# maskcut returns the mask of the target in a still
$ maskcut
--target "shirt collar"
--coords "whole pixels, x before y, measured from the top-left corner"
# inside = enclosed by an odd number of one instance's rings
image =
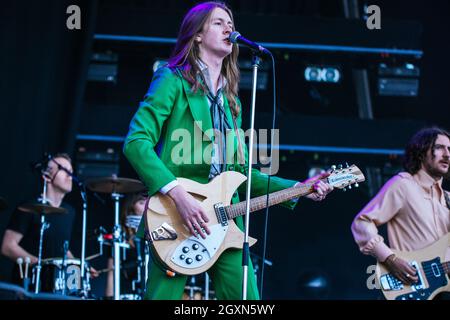
[[[441,192],[443,192],[442,185],[442,178],[437,181],[428,174],[425,170],[421,169],[414,175],[414,176],[419,185],[428,190],[434,186],[435,186],[441,190]]]
[[[197,63],[201,71],[206,82],[206,84],[210,92],[213,92],[212,87],[213,89],[211,78],[208,70],[208,66],[200,59],[197,59]],[[217,91],[218,91],[226,86],[227,82],[226,78],[221,75],[219,77],[219,81]]]

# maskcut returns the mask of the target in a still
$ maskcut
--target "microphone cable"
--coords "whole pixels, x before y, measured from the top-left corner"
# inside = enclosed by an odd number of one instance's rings
[[[267,246],[268,225],[269,213],[269,201],[270,187],[271,173],[272,175],[273,152],[272,148],[273,146],[274,136],[276,121],[276,106],[277,102],[276,95],[276,75],[275,58],[269,50],[272,64],[272,70],[273,92],[273,108],[272,125],[270,145],[270,159],[269,172],[267,184],[266,201],[265,220],[264,224],[263,243],[262,264],[261,268],[260,285],[260,299],[263,300],[263,292],[264,276],[266,256]]]

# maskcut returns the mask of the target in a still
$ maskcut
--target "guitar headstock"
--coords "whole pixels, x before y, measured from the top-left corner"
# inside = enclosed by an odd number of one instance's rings
[[[328,183],[335,188],[340,189],[346,190],[346,188],[351,189],[353,184],[356,187],[358,187],[360,182],[365,181],[365,177],[361,170],[355,165],[343,167],[342,165],[337,166],[339,167],[333,166],[331,167],[331,171],[330,175],[326,179]]]

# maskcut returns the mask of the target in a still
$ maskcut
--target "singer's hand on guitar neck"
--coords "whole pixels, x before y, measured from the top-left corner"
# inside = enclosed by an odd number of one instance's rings
[[[386,259],[384,263],[388,269],[391,273],[405,284],[410,285],[414,284],[414,283],[418,282],[418,278],[417,274],[416,269],[411,266],[408,262],[392,254]]]
[[[202,230],[203,227],[207,234],[210,234],[210,230],[206,224],[209,220],[206,214],[203,209],[199,204],[182,186],[179,185],[171,189],[168,193],[167,193],[175,203],[178,212],[183,220],[185,224],[193,235],[196,235],[196,231],[202,238],[206,238],[205,234]]]
[[[333,190],[333,187],[329,184],[322,181],[322,180],[330,175],[330,172],[324,172],[308,179],[303,182],[304,183],[314,183],[314,190],[316,191],[306,196],[307,198],[312,200],[315,201],[320,201],[324,200],[329,193]]]

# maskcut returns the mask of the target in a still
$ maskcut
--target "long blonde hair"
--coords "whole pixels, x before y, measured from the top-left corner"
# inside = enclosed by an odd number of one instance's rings
[[[201,88],[206,94],[207,88],[201,84],[198,78],[200,71],[196,61],[199,59],[199,48],[198,43],[194,41],[197,34],[202,31],[215,8],[220,8],[228,13],[234,26],[234,22],[232,12],[224,3],[218,2],[206,2],[193,6],[185,16],[181,25],[176,44],[169,61],[169,67],[173,69],[177,68],[181,70],[183,77],[192,85],[194,93]],[[237,61],[239,52],[237,44],[233,44],[233,49],[231,54],[224,58],[222,66],[221,74],[226,78],[227,82],[224,92],[232,112],[234,116],[239,116],[240,108],[237,102],[239,80],[240,76]]]

